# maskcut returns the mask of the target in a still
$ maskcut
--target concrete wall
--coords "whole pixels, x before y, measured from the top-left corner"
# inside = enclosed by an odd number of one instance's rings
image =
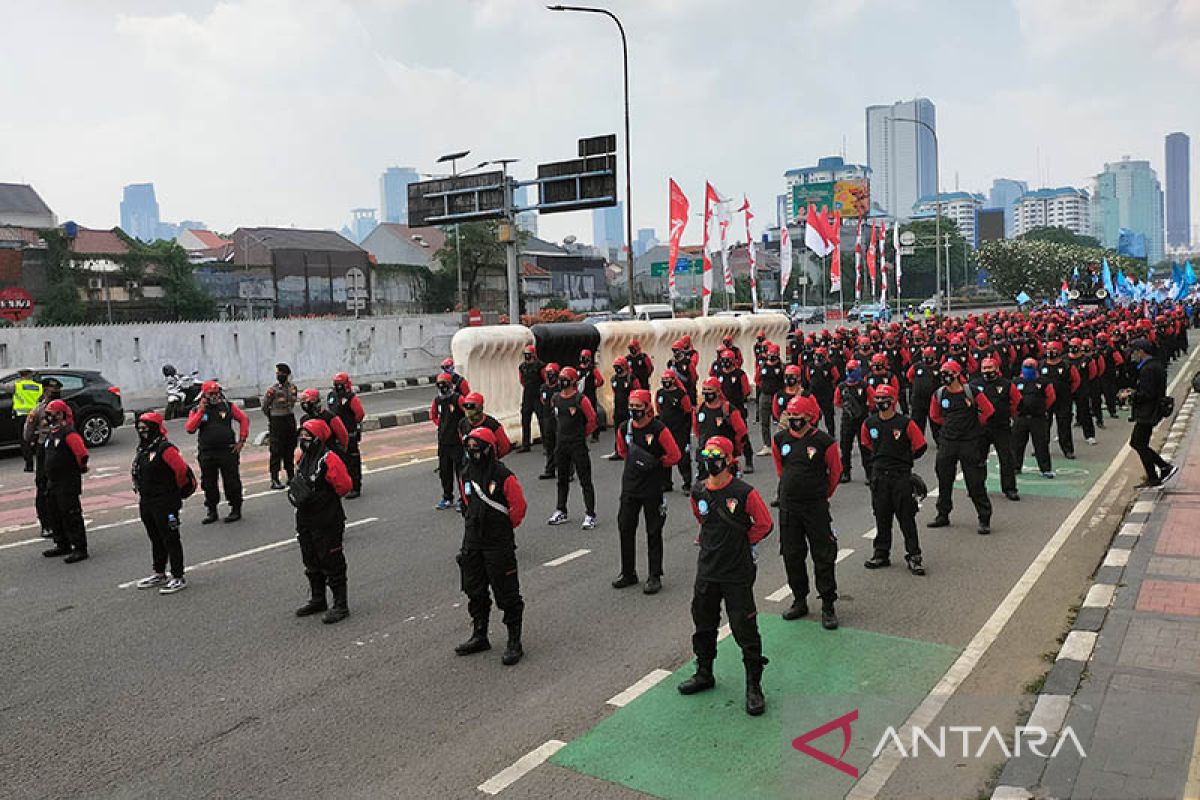
[[[436,375],[441,361],[450,354],[452,337],[459,327],[457,315],[427,315],[321,319],[290,319],[218,322],[125,324],[60,327],[15,327],[0,329],[0,369],[68,365],[75,368],[100,370],[108,380],[120,387],[128,402],[159,398],[165,388],[160,366],[171,362],[181,373],[199,369],[202,378],[218,378],[233,397],[262,392],[274,380],[274,364],[281,361],[290,364],[296,384],[328,386],[334,373],[345,370],[356,381]]]

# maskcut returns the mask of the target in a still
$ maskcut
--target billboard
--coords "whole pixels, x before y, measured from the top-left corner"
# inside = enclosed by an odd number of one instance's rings
[[[845,180],[811,183],[793,186],[792,193],[793,213],[798,219],[803,217],[810,203],[818,209],[823,207],[840,213],[843,218],[868,217],[870,209],[869,186],[867,179],[850,179]]]

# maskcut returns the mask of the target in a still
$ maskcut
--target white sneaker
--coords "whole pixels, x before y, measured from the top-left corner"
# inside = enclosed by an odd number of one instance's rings
[[[757,453],[756,455],[760,457],[764,457],[771,454],[771,450],[770,447],[764,445]]]
[[[164,574],[157,573],[140,580],[136,583],[136,588],[140,590],[149,589],[159,587],[168,583],[168,577]]]
[[[1093,446],[1097,444],[1097,440],[1093,437],[1090,437],[1086,439],[1086,441],[1089,445],[1093,445]]]
[[[581,527],[582,530],[590,530],[595,528],[597,521],[595,515],[585,515]]]
[[[556,510],[552,516],[547,520],[547,524],[554,526],[561,525],[565,523],[569,520],[568,515],[564,512],[560,510]]]
[[[176,578],[172,577],[158,592],[163,595],[172,594],[187,588],[187,583],[185,578]]]

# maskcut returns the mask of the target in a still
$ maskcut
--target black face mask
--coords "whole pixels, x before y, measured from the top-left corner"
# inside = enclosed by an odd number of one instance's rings
[[[941,373],[939,377],[942,383],[947,386],[953,383],[955,376],[950,373]]]
[[[346,391],[346,387],[344,384],[336,383],[333,386],[334,392],[338,394],[342,394]]]
[[[288,375],[283,373],[276,373],[276,378],[278,383],[282,384],[287,382]]]
[[[299,440],[299,447],[302,452],[306,452],[313,446],[314,439],[305,439],[303,438]]]
[[[526,362],[531,362],[533,359],[533,355],[529,353],[524,353],[523,357]]]
[[[790,430],[799,433],[804,431],[807,427],[807,420],[800,418],[791,418],[788,422]]]
[[[614,374],[618,377],[624,377],[624,367],[614,367]]]
[[[485,463],[488,459],[490,453],[487,448],[468,448],[467,450],[468,456],[472,463],[479,464]]]
[[[797,385],[798,379],[794,376],[786,376],[784,380],[785,385],[792,386]]]
[[[717,394],[704,393],[702,396],[706,403],[711,403],[717,400]]]
[[[439,393],[444,396],[449,394],[451,390],[451,386],[448,384],[438,384],[437,388]]]
[[[716,458],[712,459],[706,459],[703,463],[705,470],[709,476],[715,477],[721,474],[727,468],[727,462],[722,458]]]
[[[666,390],[670,390],[674,388],[674,382],[669,380],[665,380],[661,382],[662,389]]]
[[[638,421],[642,420],[645,417],[646,411],[645,409],[632,409],[632,407],[629,411],[631,419]]]
[[[569,380],[560,380],[559,385],[560,389],[565,390],[572,386],[572,382]]]
[[[157,434],[151,428],[138,428],[139,439],[144,443],[149,443],[153,441],[157,438]]]
[[[989,382],[993,382],[999,378],[999,374],[994,372],[984,372],[983,375],[984,380]]]
[[[889,399],[877,399],[875,402],[876,406],[879,411],[886,411],[892,407],[892,401],[889,397]]]
[[[302,403],[301,407],[305,414],[312,416],[317,416],[320,407],[315,403]]]
[[[733,362],[728,359],[720,359],[720,367],[727,369],[733,366]]]

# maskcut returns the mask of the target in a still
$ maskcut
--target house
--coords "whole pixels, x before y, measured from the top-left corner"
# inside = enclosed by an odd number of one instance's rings
[[[523,314],[535,314],[545,307],[555,295],[553,288],[552,275],[549,271],[540,267],[528,260],[521,260],[520,265],[520,298]]]
[[[26,184],[0,183],[0,226],[7,226],[36,229],[49,229],[57,226],[57,217],[32,187]]]
[[[233,245],[230,266],[247,268],[269,267],[274,292],[275,316],[371,314],[373,264],[367,251],[333,231],[267,227],[239,227],[232,235]]]
[[[47,286],[45,258],[46,254],[46,245],[37,230],[19,227],[0,227],[0,288],[17,287],[27,289],[35,298],[40,296]]]
[[[231,258],[233,242],[211,231],[203,229],[184,229],[175,237],[175,241],[189,254],[189,260],[193,263],[201,263],[209,261],[222,261]]]
[[[552,295],[565,299],[572,312],[604,311],[610,308],[608,278],[605,259],[572,252],[567,248],[530,236],[525,239],[518,255],[518,264],[529,263],[550,274]],[[531,313],[534,309],[530,307],[526,312]]]
[[[397,223],[382,223],[375,227],[361,243],[362,248],[372,255],[378,264],[394,264],[432,268],[434,256],[446,243],[448,239],[447,234],[437,227],[413,227]],[[453,244],[453,232],[449,236],[449,241]]]

